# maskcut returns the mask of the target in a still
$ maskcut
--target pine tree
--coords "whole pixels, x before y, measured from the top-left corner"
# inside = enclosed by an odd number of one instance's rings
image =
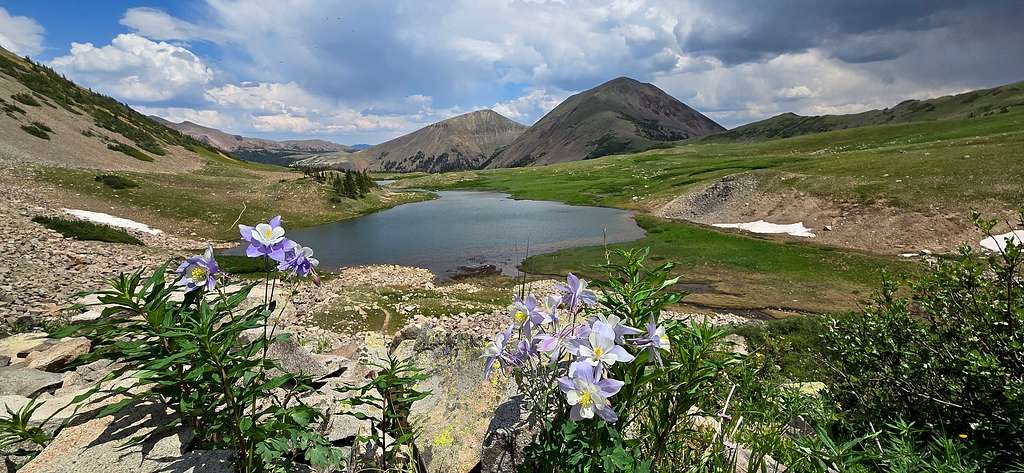
[[[352,199],[357,199],[359,196],[359,190],[354,175],[353,171],[345,171],[344,186],[345,192],[345,196]]]

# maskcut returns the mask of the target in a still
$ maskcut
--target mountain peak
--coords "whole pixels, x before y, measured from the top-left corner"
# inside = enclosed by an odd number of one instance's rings
[[[653,85],[627,77],[618,77],[567,99],[546,115],[489,163],[487,167],[512,167],[549,164],[645,150],[663,143],[703,136],[724,131],[723,127]]]

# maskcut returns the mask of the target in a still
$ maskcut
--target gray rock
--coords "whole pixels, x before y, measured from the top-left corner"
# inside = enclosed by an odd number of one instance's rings
[[[57,388],[63,383],[63,376],[58,373],[51,373],[24,366],[9,366],[0,368],[0,395],[17,395],[29,397]]]
[[[303,374],[318,378],[330,373],[330,369],[312,353],[297,343],[294,337],[289,338],[272,343],[267,353],[268,358],[275,360],[284,370],[294,374]],[[263,335],[263,329],[254,329],[244,332],[240,338],[240,342],[247,343]]]
[[[27,473],[229,473],[233,472],[232,453],[227,451],[182,451],[190,438],[185,432],[172,433],[132,447],[124,447],[125,441],[136,435],[147,433],[169,421],[168,413],[164,405],[151,404],[128,409],[122,416],[110,416],[72,425],[62,430],[50,445],[18,472]]]
[[[524,450],[533,440],[539,431],[539,424],[536,419],[531,419],[522,396],[518,395],[513,397],[499,405],[488,427],[487,435],[484,439],[480,456],[481,473],[514,473],[522,462]]]
[[[480,340],[464,338],[452,339],[428,344],[429,350],[417,353],[415,358],[417,365],[425,370],[429,377],[417,387],[421,390],[429,390],[432,394],[412,405],[409,419],[420,432],[416,445],[429,472],[469,472],[479,464],[482,447],[496,408],[512,394],[513,384],[507,378],[496,376],[489,380],[483,378],[483,362],[480,358]]]
[[[28,354],[26,361],[29,367],[47,371],[59,371],[67,366],[78,357],[89,352],[91,345],[90,341],[83,337],[72,337],[49,342],[45,348],[34,351]]]

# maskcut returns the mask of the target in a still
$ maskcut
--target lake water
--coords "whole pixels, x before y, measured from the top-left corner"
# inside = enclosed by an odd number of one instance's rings
[[[288,237],[314,249],[323,269],[370,264],[395,264],[428,268],[443,279],[458,271],[459,267],[492,264],[508,275],[516,274],[516,267],[526,256],[528,243],[530,256],[573,247],[635,240],[644,236],[644,232],[635,222],[629,212],[617,209],[568,205],[550,201],[514,200],[504,193],[467,191],[441,191],[435,200],[406,204],[355,219],[288,231]]]

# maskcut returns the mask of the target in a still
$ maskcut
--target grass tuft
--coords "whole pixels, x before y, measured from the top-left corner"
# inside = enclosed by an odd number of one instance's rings
[[[32,220],[69,238],[80,240],[99,241],[139,245],[143,245],[142,241],[125,231],[107,226],[79,220],[72,220],[56,217],[36,216]]]
[[[42,139],[49,140],[50,138],[49,134],[47,131],[48,127],[42,126],[44,127],[40,127],[38,122],[34,122],[29,125],[22,125],[21,128],[25,132]]]
[[[116,190],[135,188],[139,187],[138,183],[127,178],[116,175],[97,175],[94,180]]]
[[[40,102],[34,97],[30,94],[24,93],[18,93],[11,96],[12,99],[23,104],[31,106],[37,107],[41,106]]]
[[[154,159],[142,151],[130,145],[125,144],[118,142],[107,145],[108,149],[120,152],[127,155],[145,162],[153,162]]]

